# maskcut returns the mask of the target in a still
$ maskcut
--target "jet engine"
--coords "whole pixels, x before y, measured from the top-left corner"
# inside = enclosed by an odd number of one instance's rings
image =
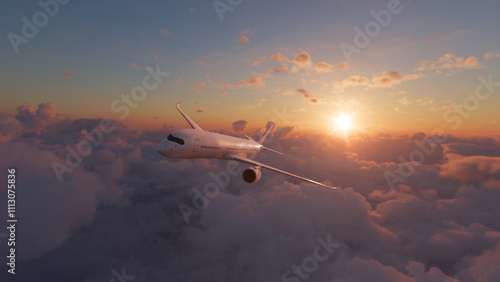
[[[244,170],[242,176],[244,181],[247,183],[251,184],[256,182],[261,178],[261,174],[260,167],[249,167],[248,169]]]

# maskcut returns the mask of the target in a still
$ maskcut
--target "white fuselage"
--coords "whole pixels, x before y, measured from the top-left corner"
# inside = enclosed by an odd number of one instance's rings
[[[263,146],[257,142],[247,139],[199,130],[191,129],[181,129],[171,134],[160,143],[157,147],[157,152],[166,157],[173,158],[216,158],[221,159],[227,154],[235,155],[248,158],[259,152]]]

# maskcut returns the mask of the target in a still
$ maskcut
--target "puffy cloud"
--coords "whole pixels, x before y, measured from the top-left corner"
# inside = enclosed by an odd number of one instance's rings
[[[335,82],[335,87],[338,88],[345,88],[351,86],[356,86],[367,85],[369,81],[369,79],[368,78],[357,75],[352,75],[354,76],[350,76],[343,80]]]
[[[272,60],[279,63],[283,63],[290,62],[290,60],[284,56],[284,55],[280,53],[275,53],[277,54],[272,55],[271,60]]]
[[[253,36],[255,34],[255,30],[249,31],[251,30],[244,30],[240,32],[239,37],[235,38],[236,41],[244,44],[248,44],[249,42],[249,37]]]
[[[399,84],[404,81],[417,79],[423,76],[419,74],[412,74],[404,75],[404,76],[399,73],[395,71],[387,71],[381,76],[377,76],[373,77],[371,81],[369,86],[377,88],[378,87],[392,87]]]
[[[262,170],[262,180],[250,186],[241,180],[241,172],[247,165],[211,159],[184,160],[164,158],[156,153],[156,145],[169,133],[165,131],[140,131],[115,122],[116,130],[104,136],[102,144],[94,148],[92,154],[82,158],[82,163],[59,184],[49,163],[55,160],[64,162],[66,144],[73,146],[85,136],[81,131],[97,128],[99,120],[78,119],[60,121],[46,126],[40,135],[32,137],[37,142],[27,143],[12,137],[10,143],[0,144],[1,164],[5,167],[13,165],[18,169],[20,209],[18,260],[23,262],[23,270],[16,275],[20,280],[67,281],[108,281],[113,278],[112,269],[119,271],[123,268],[138,281],[280,281],[284,272],[302,264],[320,245],[316,238],[330,238],[340,244],[326,261],[318,262],[317,270],[309,273],[308,281],[454,281],[498,281],[500,193],[488,180],[498,178],[497,161],[500,146],[497,138],[460,138],[449,136],[444,144],[433,146],[433,151],[395,191],[389,190],[383,175],[386,170],[398,171],[399,155],[406,156],[419,147],[415,142],[426,137],[423,133],[411,136],[371,135],[353,136],[348,148],[344,140],[331,135],[299,131],[291,125],[279,126],[265,145],[270,148],[284,152],[285,156],[262,152],[256,156],[257,161],[316,180],[343,185],[339,190],[325,189],[278,173]],[[204,208],[195,208],[193,201],[213,183],[223,183],[217,196],[208,199]],[[179,208],[181,202],[194,209],[187,227]],[[49,106],[39,112],[27,111],[31,115],[47,118],[53,116]],[[234,123],[234,130],[259,133],[246,128],[247,122],[242,120]],[[6,201],[5,187],[0,193],[0,201]],[[231,174],[231,164],[236,166],[237,173]],[[18,124],[10,132],[19,132]],[[300,95],[310,94],[303,88]],[[465,179],[455,178],[463,174]]]
[[[248,123],[247,121],[243,120],[239,120],[237,121],[236,121],[232,123],[233,127],[233,130],[236,132],[244,131],[247,123]]]
[[[411,74],[403,75],[395,71],[387,71],[380,75],[374,75],[371,79],[358,75],[354,75],[350,76],[343,80],[337,81],[334,83],[335,88],[341,89],[353,86],[365,86],[369,88],[378,88],[385,87],[389,88],[400,84],[405,81],[418,79],[424,76],[421,74]]]
[[[288,72],[288,68],[286,64],[284,62],[281,67],[277,67],[273,69],[273,72],[276,73]]]
[[[482,56],[487,60],[489,60],[495,58],[500,58],[500,53],[499,53],[495,51],[491,51],[486,53]]]
[[[465,157],[453,154],[447,154],[449,161],[442,165],[442,170],[439,174],[443,177],[453,177],[463,182],[470,183],[481,181],[488,181],[492,179],[500,181],[500,157],[476,156],[471,156]]]
[[[349,69],[349,65],[348,62],[344,61],[342,62],[340,62],[337,67],[337,68],[341,70],[345,70]]]
[[[497,267],[500,263],[500,243],[494,248],[486,250],[480,255],[476,257],[467,260],[470,266],[460,272],[460,276],[463,277],[464,281],[498,281],[500,278],[500,269]]]
[[[31,133],[40,134],[43,129],[50,124],[54,123],[56,120],[56,108],[54,104],[50,103],[40,103],[36,112],[31,106],[27,105],[19,106],[17,109],[16,119],[19,120],[23,127],[23,133]]]
[[[463,69],[476,69],[482,67],[479,63],[477,57],[471,56],[465,59],[462,57],[457,57],[451,53],[447,53],[441,57],[437,60],[433,61],[431,60],[427,60],[423,61],[417,71],[430,70],[446,70],[451,71]]]
[[[18,259],[25,261],[44,255],[62,245],[71,234],[92,220],[100,200],[106,196],[114,198],[119,195],[119,191],[107,188],[105,183],[97,175],[85,171],[81,168],[77,168],[65,182],[61,183],[55,177],[52,167],[53,161],[62,161],[50,152],[41,150],[24,143],[0,144],[1,163],[3,167],[13,167],[17,168],[16,176],[24,181],[17,191],[17,198],[22,200],[22,207],[18,206],[18,217],[24,219],[19,224],[19,230],[24,230],[16,235],[20,246],[18,250]],[[6,194],[2,193],[2,200],[6,202]]]
[[[260,65],[265,62],[265,56],[263,56],[258,59],[260,60],[255,61],[253,65],[256,66]]]
[[[297,89],[297,92],[301,93],[303,97],[307,99],[309,102],[314,104],[318,102],[318,99],[314,97],[314,96],[304,89]]]
[[[304,67],[310,65],[311,63],[311,58],[310,56],[306,51],[302,52],[297,55],[296,56],[293,61],[296,64],[300,67]]]
[[[315,64],[315,68],[317,72],[332,72],[333,70],[333,66],[325,62],[319,62]]]
[[[62,72],[61,75],[62,76],[67,77],[71,77],[71,74],[69,72],[65,71],[66,72]]]
[[[4,116],[0,116],[0,143],[3,142],[8,142],[20,136],[22,132],[23,128],[20,122],[15,118],[11,116],[5,115]]]
[[[265,82],[263,79],[264,77],[268,77],[271,75],[268,73],[261,73],[257,76],[253,77],[251,77],[246,81],[243,80],[236,83],[235,86],[238,87],[248,87],[252,86],[259,87],[263,87],[265,86]]]

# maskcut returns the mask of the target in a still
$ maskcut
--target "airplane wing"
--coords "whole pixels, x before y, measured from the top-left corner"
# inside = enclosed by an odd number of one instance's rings
[[[176,104],[176,107],[186,120],[191,126],[193,129],[202,130],[204,130],[199,126],[186,114],[181,110],[179,104],[183,102],[181,101]]]
[[[332,189],[336,189],[339,187],[334,187],[323,184],[319,182],[289,173],[267,165],[254,161],[254,160],[238,156],[237,156],[226,154],[223,159],[226,159],[236,161],[264,168],[290,176],[315,184],[328,188]]]

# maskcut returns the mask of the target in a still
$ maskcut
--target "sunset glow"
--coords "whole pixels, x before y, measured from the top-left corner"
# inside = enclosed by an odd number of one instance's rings
[[[500,281],[500,0],[444,0],[434,1],[390,0],[219,0],[185,1],[131,0],[115,1],[23,0],[4,2],[0,18],[2,34],[0,74],[2,97],[0,104],[0,164],[3,175],[0,191],[0,256],[4,258],[0,281],[135,281],[235,282],[258,281],[432,281]]]

